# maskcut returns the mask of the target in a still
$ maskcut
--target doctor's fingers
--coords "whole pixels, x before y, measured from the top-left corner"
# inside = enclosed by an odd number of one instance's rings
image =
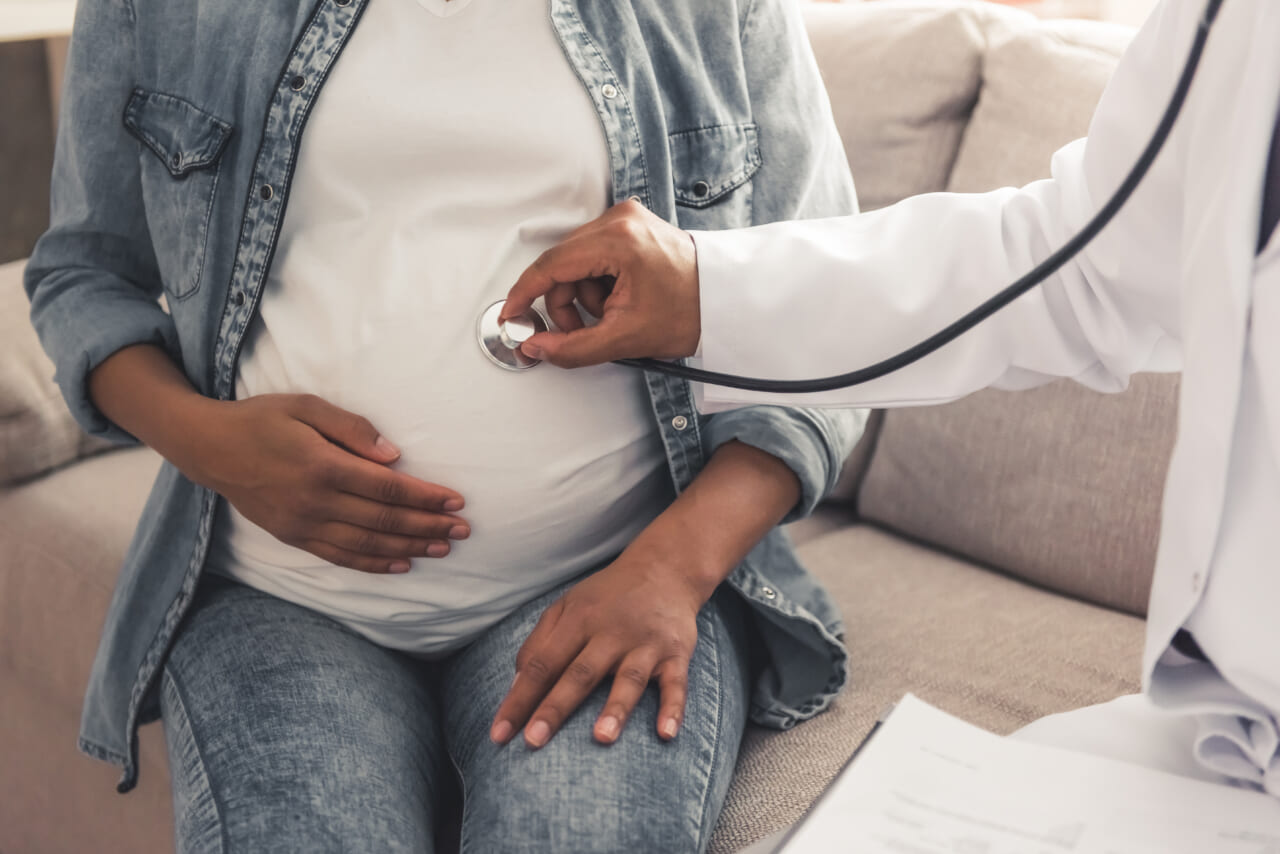
[[[611,225],[572,237],[545,251],[522,273],[508,293],[500,319],[505,320],[527,311],[538,297],[547,296],[557,285],[572,286],[575,292],[577,284],[585,280],[598,280],[616,276],[619,256],[627,250],[627,243],[612,232],[619,230]]]

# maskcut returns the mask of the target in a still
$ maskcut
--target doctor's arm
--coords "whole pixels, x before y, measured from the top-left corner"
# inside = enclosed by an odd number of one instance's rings
[[[1069,144],[1053,158],[1052,178],[1021,188],[976,195],[927,194],[867,215],[715,233],[677,234],[635,210],[615,210],[539,260],[516,285],[517,306],[531,295],[592,275],[617,279],[603,320],[595,329],[556,339],[533,339],[551,361],[572,365],[622,357],[691,355],[701,337],[701,365],[712,370],[783,379],[829,376],[877,362],[944,327],[1029,269],[1078,231],[1118,186],[1156,127],[1192,40],[1202,3],[1167,1],[1157,8],[1122,60],[1095,114],[1088,139]],[[1038,290],[1023,296],[975,331],[910,367],[860,387],[813,395],[783,396],[704,388],[707,409],[763,402],[832,406],[924,404],[954,399],[989,385],[1019,389],[1065,375],[1102,390],[1119,390],[1134,371],[1179,367],[1178,261],[1184,203],[1180,178],[1189,123],[1185,117],[1128,205],[1088,249]],[[1213,94],[1192,88],[1187,115]]]

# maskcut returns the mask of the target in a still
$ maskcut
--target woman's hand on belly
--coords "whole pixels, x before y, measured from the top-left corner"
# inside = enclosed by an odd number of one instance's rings
[[[268,394],[230,402],[211,401],[210,415],[190,446],[193,450],[183,473],[225,497],[241,514],[283,542],[343,567],[373,573],[406,572],[412,557],[443,557],[449,553],[449,540],[465,538],[471,532],[466,522],[452,514],[463,507],[463,498],[454,491],[389,469],[401,454],[368,420],[311,395]]]
[[[614,743],[651,680],[657,679],[659,690],[658,736],[668,741],[677,734],[685,708],[688,667],[697,638],[696,615],[715,590],[761,538],[783,518],[801,496],[798,478],[780,459],[735,440],[720,447],[690,486],[609,566],[579,582],[547,610],[518,653],[515,681],[499,708],[491,732],[492,741],[505,745],[522,726],[528,746],[541,748],[605,677],[614,674],[610,696],[594,726],[594,738],[603,743]]]

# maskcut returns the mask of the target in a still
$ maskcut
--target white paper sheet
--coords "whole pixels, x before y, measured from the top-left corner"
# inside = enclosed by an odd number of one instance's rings
[[[854,852],[858,854],[1139,854],[1280,854],[1280,801],[1258,792],[1201,782],[1112,760],[994,736],[907,695],[781,848],[787,854]]]

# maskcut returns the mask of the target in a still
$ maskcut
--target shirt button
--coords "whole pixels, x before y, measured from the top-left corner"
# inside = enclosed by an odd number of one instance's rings
[[[303,76],[298,75],[293,77],[290,81],[290,88],[294,91],[299,91],[304,88],[306,81]]]
[[[268,201],[272,199],[274,195],[274,191],[271,185],[267,184],[263,184],[260,190],[260,196],[264,201]]]
[[[696,197],[701,198],[706,197],[709,193],[711,188],[708,182],[699,180],[695,183],[692,188],[693,193]]]
[[[776,598],[776,592],[773,588],[768,586],[761,587],[761,594],[767,599],[772,600]]]
[[[607,99],[613,99],[620,93],[616,86],[611,83],[605,83],[601,90],[602,95]]]
[[[232,300],[235,306],[242,306],[245,301],[245,297],[243,291],[236,291],[233,295]]]
[[[688,425],[688,419],[682,415],[678,415],[672,419],[671,423],[675,430],[682,431],[686,429]]]
[[[174,168],[179,168],[182,164],[182,160],[181,155],[176,153],[172,155],[170,160],[171,164]]]
[[[340,7],[344,7],[350,4],[351,0],[336,0],[336,4]]]
[[[643,201],[640,195],[632,195],[628,197],[628,201],[630,201],[639,204],[643,204]]]

